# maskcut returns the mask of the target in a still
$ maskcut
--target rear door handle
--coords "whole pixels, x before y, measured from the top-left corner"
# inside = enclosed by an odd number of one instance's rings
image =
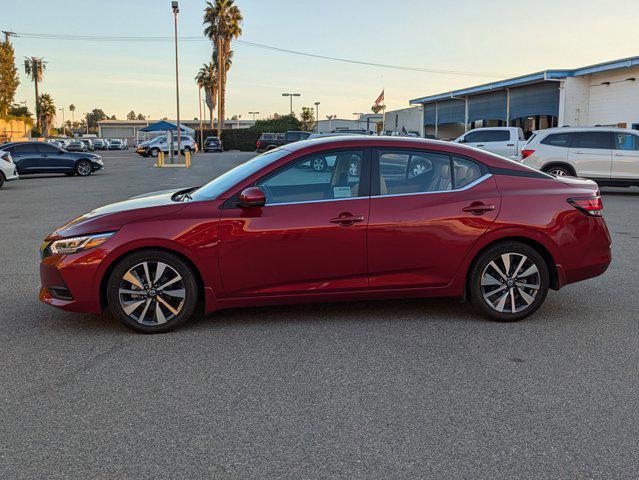
[[[481,202],[475,202],[470,205],[466,207],[462,208],[462,212],[471,213],[475,215],[481,215],[489,211],[495,210],[495,205],[488,205]]]
[[[484,147],[484,144],[477,144],[476,147]]]
[[[348,212],[344,212],[337,217],[330,219],[330,223],[336,223],[345,226],[349,226],[355,223],[362,222],[364,221],[364,217],[360,215],[355,216]]]
[[[513,144],[508,144],[505,146],[512,147],[515,145]]]

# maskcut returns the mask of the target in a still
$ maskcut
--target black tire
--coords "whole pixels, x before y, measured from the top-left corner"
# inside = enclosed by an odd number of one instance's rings
[[[153,148],[149,151],[149,155],[154,158],[158,157],[159,151],[159,149],[157,148]]]
[[[547,173],[557,176],[573,176],[575,175],[573,171],[568,167],[560,165],[555,165],[544,168],[544,172]]]
[[[65,172],[65,174],[64,172],[65,176],[71,177],[75,175],[75,172]]]
[[[523,243],[514,241],[507,241],[491,247],[477,257],[470,271],[468,287],[470,300],[476,309],[482,314],[496,321],[509,322],[521,320],[532,314],[544,303],[549,287],[549,274],[548,267],[544,259],[537,250]],[[531,271],[534,272],[533,265],[537,272],[527,276],[521,275]],[[495,270],[491,264],[494,260],[494,265],[500,270]],[[503,259],[508,256],[508,266]],[[503,304],[499,303],[506,296]],[[515,309],[511,308],[514,301]],[[523,257],[527,258],[521,264]],[[483,277],[485,284],[481,285]]]
[[[160,250],[151,249],[132,254],[120,260],[110,275],[107,286],[107,299],[109,307],[118,320],[125,326],[138,332],[151,334],[168,332],[184,324],[192,315],[196,307],[198,298],[198,288],[195,274],[190,266],[179,257],[173,254]],[[164,271],[169,273],[170,269],[179,274],[184,292],[183,302],[179,307],[178,313],[164,323],[157,323],[159,318],[155,312],[158,305],[163,306],[156,298],[168,298],[159,291],[151,296],[150,292],[161,285],[151,285],[151,289],[146,291],[142,290],[145,302],[130,313],[135,316],[137,310],[138,319],[133,318],[125,312],[120,300],[120,288],[123,281],[125,286],[129,283],[123,279],[128,271],[148,261],[149,276],[156,276],[159,261],[168,266]],[[140,318],[148,301],[149,307],[145,316],[140,323]],[[161,307],[162,313],[171,311]],[[161,279],[167,278],[162,275]],[[152,318],[148,318],[150,314]]]
[[[1,171],[0,174],[0,188],[2,188],[5,182],[5,178],[3,173]]]
[[[93,171],[93,167],[90,161],[86,160],[81,160],[76,163],[75,169],[75,173],[79,176],[84,177],[91,175]]]
[[[314,171],[318,172],[322,172],[326,170],[327,168],[327,164],[326,160],[320,157],[319,158],[315,158],[311,160],[311,167]]]

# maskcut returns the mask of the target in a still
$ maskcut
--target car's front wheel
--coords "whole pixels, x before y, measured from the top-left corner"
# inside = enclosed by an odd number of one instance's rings
[[[122,324],[136,331],[144,333],[163,333],[174,329],[186,322],[192,315],[196,307],[198,295],[196,277],[190,266],[176,255],[160,250],[149,250],[132,254],[119,262],[112,272],[107,285],[107,297],[110,309]]]
[[[159,153],[159,149],[155,148],[154,148],[152,149],[151,149],[149,153],[150,153],[151,157],[157,157]]]
[[[573,176],[573,172],[568,168],[563,166],[557,165],[558,166],[553,166],[546,169],[545,170],[546,173],[548,173],[557,177],[562,176]]]
[[[5,178],[3,173],[1,171],[0,174],[0,188],[2,188],[2,186],[3,186],[5,182]]]
[[[75,173],[79,176],[83,177],[88,176],[92,173],[93,169],[93,168],[90,161],[84,160],[80,160],[76,165],[75,169]]]
[[[483,314],[497,321],[515,321],[520,320],[532,314],[543,304],[549,288],[549,272],[544,258],[533,248],[523,243],[517,242],[504,242],[489,248],[476,260],[470,273],[469,286],[470,299],[474,306]]]
[[[311,162],[311,166],[313,170],[317,172],[321,172],[325,171],[327,167],[327,163],[325,159],[321,158],[314,158]]]

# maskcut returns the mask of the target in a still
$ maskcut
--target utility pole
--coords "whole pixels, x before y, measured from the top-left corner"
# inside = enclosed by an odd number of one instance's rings
[[[202,90],[201,84],[198,88],[199,100],[198,99],[199,111],[199,117],[200,139],[200,148],[203,152],[204,149],[203,136],[203,130],[202,109],[202,103],[201,88]]]
[[[176,96],[177,118],[177,156],[178,164],[180,163],[181,141],[180,109],[179,102],[179,86],[178,63],[178,39],[177,20],[179,11],[178,2],[173,0],[171,3],[174,17],[175,48],[175,64],[176,86]]]
[[[65,111],[65,107],[62,107],[58,109],[62,111],[62,125],[63,135],[67,136],[66,135],[65,119],[65,115],[64,113]]]
[[[319,107],[320,103],[321,102],[318,101],[314,102],[316,113],[315,111],[316,123],[316,133],[319,133]]]
[[[285,97],[289,97],[290,99],[290,114],[293,114],[293,97],[299,97],[302,95],[298,93],[282,93],[282,96]]]
[[[15,36],[17,35],[13,32],[9,31],[4,31],[3,29],[2,33],[4,34],[6,43],[10,43],[10,38],[11,36]]]
[[[251,111],[253,112],[248,112],[249,115],[253,115],[253,120],[255,123],[256,119],[256,115],[260,113],[261,112]]]

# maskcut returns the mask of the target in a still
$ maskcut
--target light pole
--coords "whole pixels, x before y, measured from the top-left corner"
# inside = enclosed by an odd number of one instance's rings
[[[86,118],[86,133],[88,136],[89,130],[89,114],[88,112],[84,114]]]
[[[293,97],[299,97],[302,95],[298,93],[282,93],[282,96],[285,97],[289,97],[290,99],[290,113],[293,114]]]
[[[236,120],[237,120],[236,124],[236,128],[240,129],[240,123],[241,115],[237,115]]]
[[[62,107],[58,109],[62,111],[62,126],[63,136],[66,136],[65,118],[64,111],[65,111],[65,107]]]
[[[202,88],[200,84],[198,87],[199,100],[198,98],[199,112],[199,116],[200,138],[200,149],[204,150],[203,137],[203,130],[202,109],[202,101],[201,90]]]
[[[178,65],[178,43],[177,20],[179,10],[177,1],[172,1],[171,3],[174,19],[175,47],[175,64],[176,86],[176,96],[177,118],[177,153],[178,163],[180,163],[181,141],[180,111],[179,102],[179,88]]]
[[[256,115],[260,113],[261,112],[253,111],[252,112],[248,112],[249,115],[253,115],[253,120],[255,123],[256,119]]]
[[[318,101],[314,102],[316,113],[315,118],[316,116],[316,133],[319,133],[319,107],[320,103],[321,102]]]

